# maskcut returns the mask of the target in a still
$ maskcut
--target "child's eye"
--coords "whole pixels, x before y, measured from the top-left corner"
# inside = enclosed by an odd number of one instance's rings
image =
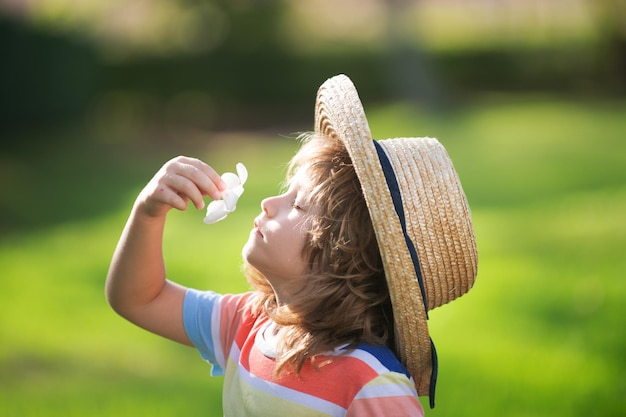
[[[292,208],[293,208],[297,210],[303,210],[303,208],[298,204],[297,204],[296,200],[293,200],[291,204]]]

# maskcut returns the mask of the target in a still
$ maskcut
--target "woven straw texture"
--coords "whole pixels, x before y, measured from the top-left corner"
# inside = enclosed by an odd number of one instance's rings
[[[427,313],[415,270],[372,138],[363,108],[354,85],[344,74],[328,79],[318,90],[315,118],[315,129],[317,133],[342,140],[352,159],[356,173],[360,181],[378,241],[393,308],[396,340],[396,353],[414,378],[419,395],[428,395],[432,369],[431,346],[427,323]],[[397,138],[378,141],[390,160],[400,188],[406,219],[407,233],[418,253],[429,310],[444,304],[462,295],[472,287],[477,273],[477,252],[468,205],[457,174],[445,149],[435,138]]]

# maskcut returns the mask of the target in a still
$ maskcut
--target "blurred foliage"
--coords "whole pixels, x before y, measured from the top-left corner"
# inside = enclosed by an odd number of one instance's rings
[[[140,0],[131,4],[123,1],[21,0],[0,4],[0,51],[0,129],[3,147],[16,141],[9,133],[25,128],[73,123],[131,110],[136,114],[187,123],[210,129],[238,127],[265,128],[288,120],[301,121],[308,117],[311,86],[319,85],[325,78],[343,72],[352,75],[363,97],[380,102],[403,98],[437,108],[448,107],[486,92],[539,92],[583,95],[624,95],[626,83],[626,36],[623,0],[595,2],[584,0],[553,1],[459,2],[355,0],[306,2],[283,0],[191,1]]]
[[[20,129],[28,129],[53,125],[58,121],[67,121],[78,118],[83,112],[85,104],[94,97],[98,89],[99,60],[94,50],[86,45],[66,37],[39,32],[29,27],[10,20],[0,19],[0,49],[1,53],[0,74],[0,133]],[[0,146],[7,145],[9,138],[3,136]]]

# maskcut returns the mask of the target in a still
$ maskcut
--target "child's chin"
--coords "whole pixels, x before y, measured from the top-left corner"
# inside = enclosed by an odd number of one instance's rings
[[[255,267],[254,262],[254,245],[255,247],[254,240],[257,238],[255,237],[252,232],[248,240],[244,245],[241,252],[243,260],[247,263]]]

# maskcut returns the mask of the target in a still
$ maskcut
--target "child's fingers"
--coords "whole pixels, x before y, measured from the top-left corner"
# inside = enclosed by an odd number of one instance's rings
[[[210,166],[200,161],[199,169],[210,179],[211,183],[215,186],[215,190],[211,193],[206,194],[209,195],[214,199],[218,199],[222,197],[220,193],[226,189],[226,184],[218,173]]]
[[[180,156],[166,162],[143,192],[144,209],[152,215],[160,215],[163,211],[167,212],[167,207],[185,211],[190,200],[198,210],[204,208],[203,196],[208,195],[215,199],[221,198],[221,192],[225,187],[223,180],[210,166],[197,159]]]
[[[197,208],[202,208],[204,203],[203,201],[201,192],[193,181],[182,175],[174,173],[175,174],[166,174],[161,183],[164,191],[162,191],[162,198],[167,198],[166,203],[179,203],[179,200],[175,198],[170,194],[166,192],[170,190],[176,195],[185,203],[190,200],[191,200]],[[180,203],[172,207],[181,208]]]
[[[200,191],[202,195],[207,195],[214,199],[218,199],[221,198],[221,191],[225,189],[226,186],[220,176],[214,169],[205,163],[195,158],[180,157],[178,168],[180,169],[179,173],[186,178],[192,181]],[[195,204],[196,200],[192,198]]]
[[[177,209],[182,211],[186,210],[189,199],[183,194],[172,189],[168,187],[162,187],[157,190],[160,194],[159,201],[169,206]]]
[[[185,210],[187,207],[187,199],[169,186],[162,180],[151,182],[142,192],[138,198],[137,202],[142,210],[151,217],[157,217],[165,214],[171,208],[175,208],[181,210]]]

